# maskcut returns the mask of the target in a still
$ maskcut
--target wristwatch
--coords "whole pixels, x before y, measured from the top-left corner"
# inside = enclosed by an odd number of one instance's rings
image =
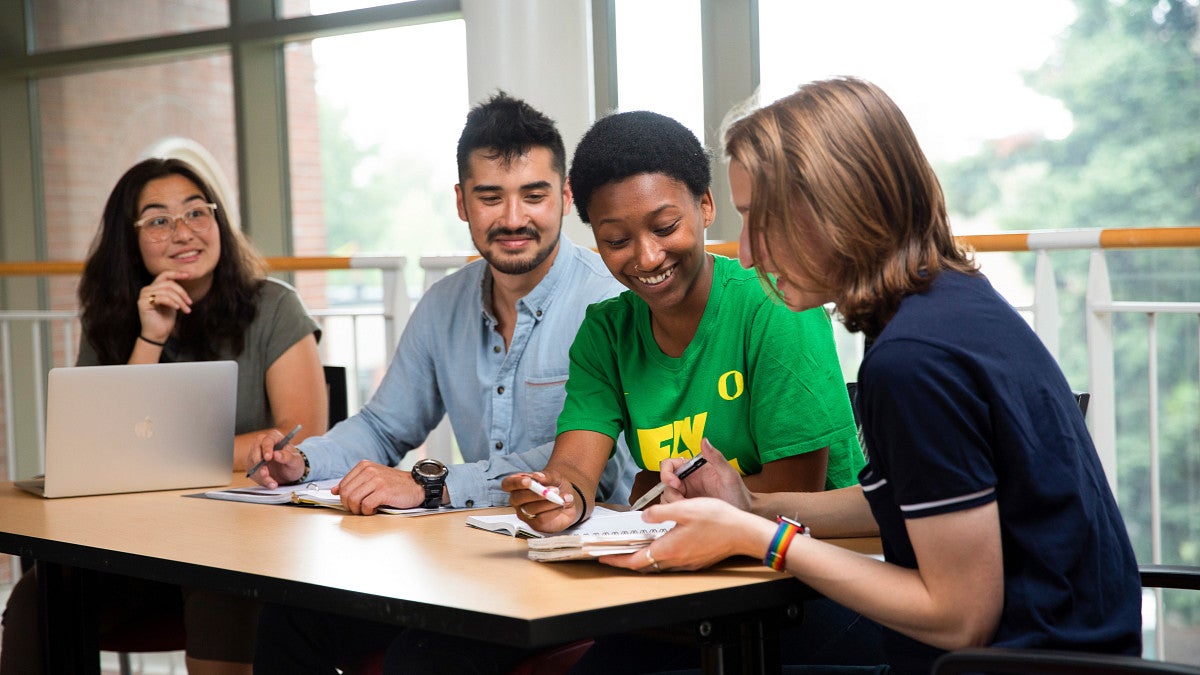
[[[412,468],[411,473],[415,481],[424,487],[425,499],[422,505],[425,508],[440,508],[442,501],[442,494],[444,485],[448,472],[446,465],[435,459],[420,459]]]

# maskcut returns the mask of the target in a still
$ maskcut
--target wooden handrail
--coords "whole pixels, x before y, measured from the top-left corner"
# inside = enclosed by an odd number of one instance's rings
[[[960,242],[978,252],[1013,252],[1052,249],[1112,249],[1200,247],[1200,227],[1164,227],[1153,228],[1046,230],[964,235],[956,237]],[[355,257],[323,256],[271,257],[266,259],[271,271],[303,271],[349,269],[353,268]],[[0,276],[80,275],[84,266],[82,261],[23,261],[19,262],[0,262]],[[738,245],[736,241],[709,242],[706,247],[709,251],[733,258],[737,257]],[[468,259],[478,258],[477,254],[463,254]]]
[[[83,272],[84,261],[58,261],[24,262],[0,262],[0,276],[39,276],[62,275],[78,275]],[[270,257],[266,258],[270,271],[302,271],[351,269],[353,257],[320,256],[309,256],[305,257]]]

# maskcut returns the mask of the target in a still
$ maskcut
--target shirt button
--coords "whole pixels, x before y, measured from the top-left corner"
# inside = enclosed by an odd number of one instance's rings
[[[495,444],[495,448],[498,450],[503,449],[503,445],[504,445],[502,441],[497,441]]]
[[[536,311],[536,315],[537,317],[541,317],[542,315],[542,309],[541,311],[540,309]]]
[[[499,386],[497,389],[497,393],[502,395],[504,393],[505,389],[503,386]]]
[[[470,499],[466,501],[465,506],[468,508],[472,508],[474,505],[474,501]]]
[[[499,353],[501,350],[501,348],[497,345],[493,347],[493,352],[495,353]]]

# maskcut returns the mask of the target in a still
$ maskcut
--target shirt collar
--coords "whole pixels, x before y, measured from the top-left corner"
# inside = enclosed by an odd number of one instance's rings
[[[558,287],[568,279],[578,257],[579,248],[563,232],[559,237],[558,249],[551,267],[544,278],[528,293],[517,302],[518,306],[534,317],[535,321],[540,321],[558,294]],[[485,264],[485,269],[481,281],[480,297],[483,313],[487,320],[494,323],[495,319],[491,311],[492,286],[494,282],[491,268]]]

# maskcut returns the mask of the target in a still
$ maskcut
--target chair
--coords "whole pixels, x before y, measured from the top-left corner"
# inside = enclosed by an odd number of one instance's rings
[[[323,367],[329,406],[329,416],[328,423],[330,428],[348,417],[348,398],[347,375],[346,367],[325,365]]]
[[[117,652],[121,675],[129,675],[132,671],[129,653],[134,652],[162,652],[179,651],[185,648],[185,632],[182,616],[178,613],[162,613],[144,617],[130,624],[100,636],[100,647],[102,651]],[[348,417],[347,367],[324,365],[323,369],[328,399],[328,423],[330,427]]]
[[[846,382],[847,390],[852,409],[854,421],[857,428],[861,425],[859,407],[857,392],[857,382]]]
[[[1023,675],[1049,675],[1086,673],[1090,675],[1124,675],[1143,674],[1200,675],[1200,666],[1147,659],[1141,657],[1055,650],[992,648],[971,648],[952,651],[939,658],[934,665],[930,675],[964,675],[968,673],[979,673]],[[1139,569],[1142,587],[1192,590],[1200,590],[1200,567],[1186,566],[1142,565]]]

